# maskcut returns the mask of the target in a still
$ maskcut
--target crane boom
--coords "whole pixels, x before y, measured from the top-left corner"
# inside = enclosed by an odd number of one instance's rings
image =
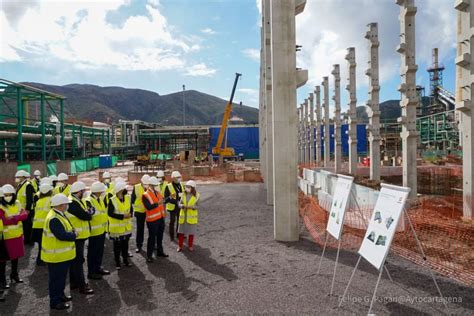
[[[221,126],[218,138],[216,145],[212,150],[213,154],[217,154],[225,156],[231,156],[235,155],[234,149],[226,147],[227,148],[222,148],[223,139],[227,129],[228,122],[230,118],[232,107],[233,100],[235,92],[239,77],[242,76],[240,73],[236,73],[236,75],[231,94],[230,99],[227,104],[225,109]]]

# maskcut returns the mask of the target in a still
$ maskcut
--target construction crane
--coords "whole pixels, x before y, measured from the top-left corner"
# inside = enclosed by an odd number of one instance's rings
[[[227,104],[225,109],[221,126],[216,146],[212,150],[213,155],[219,155],[225,158],[230,158],[235,156],[235,152],[234,148],[227,147],[227,140],[224,148],[222,148],[223,140],[224,142],[224,137],[227,132],[227,128],[231,113],[234,96],[239,77],[243,76],[239,73],[236,73],[236,75],[231,94],[230,99]]]

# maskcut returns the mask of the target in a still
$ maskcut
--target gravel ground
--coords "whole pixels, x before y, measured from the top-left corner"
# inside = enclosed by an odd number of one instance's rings
[[[349,291],[350,300],[337,309],[338,298],[342,293],[358,257],[353,253],[341,251],[334,296],[328,296],[335,257],[335,250],[326,251],[328,259],[323,261],[321,276],[316,274],[322,248],[313,243],[301,224],[301,241],[294,243],[281,243],[273,241],[272,208],[266,205],[263,184],[236,184],[202,185],[198,188],[202,194],[200,221],[194,253],[177,253],[175,244],[165,237],[165,248],[171,257],[147,264],[143,255],[136,255],[132,259],[134,266],[117,272],[113,267],[111,244],[107,242],[105,266],[113,271],[105,280],[89,282],[97,294],[86,298],[74,290],[71,314],[86,315],[136,314],[140,313],[199,314],[233,313],[310,314],[367,314],[369,303],[365,300],[371,297],[377,278],[377,272],[367,263],[362,262]],[[388,266],[394,282],[390,282],[384,275],[378,290],[379,299],[387,301],[376,303],[372,312],[379,314],[444,314],[443,304],[427,302],[436,296],[436,291],[429,275],[425,269],[398,257],[388,256]],[[28,256],[21,261],[21,273],[25,280],[25,284],[13,285],[7,296],[7,301],[0,304],[0,314],[49,314],[47,290],[47,268],[34,266],[35,248],[32,256]],[[474,313],[474,293],[473,289],[438,276],[439,284],[445,296],[459,301],[449,304],[449,313],[470,315]],[[393,300],[414,297],[421,302],[397,302]]]

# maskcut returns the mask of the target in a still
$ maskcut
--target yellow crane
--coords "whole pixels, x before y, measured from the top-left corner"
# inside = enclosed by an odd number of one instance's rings
[[[235,152],[234,148],[227,147],[227,140],[223,149],[222,146],[224,137],[227,132],[227,128],[231,113],[234,96],[239,77],[243,76],[239,73],[236,73],[236,75],[231,94],[230,99],[227,104],[225,109],[221,126],[216,146],[212,150],[213,155],[220,155],[224,158],[227,157],[231,157],[235,156]]]

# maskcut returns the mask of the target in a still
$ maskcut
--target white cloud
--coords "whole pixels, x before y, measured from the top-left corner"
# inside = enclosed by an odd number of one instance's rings
[[[217,34],[215,33],[217,32],[212,29],[208,27],[208,28],[201,29],[201,32],[208,35],[212,35]]]
[[[129,4],[131,0],[105,0],[103,1],[43,1],[34,6],[30,6],[19,13],[12,14],[12,6],[2,6],[0,13],[0,30],[2,39],[0,49],[0,62],[22,61],[26,63],[45,64],[53,64],[57,61],[66,61],[73,67],[80,69],[90,69],[113,68],[126,71],[142,70],[159,71],[172,69],[187,73],[187,60],[193,52],[200,50],[197,38],[175,34],[172,27],[161,13],[159,0],[149,0],[145,5],[147,15],[136,15],[128,17],[121,26],[113,25],[106,21],[107,14]],[[211,70],[204,64],[199,64],[201,71],[196,71],[196,75],[202,73],[205,77]]]
[[[189,67],[187,67],[187,69],[185,73],[185,75],[190,76],[212,76],[216,73],[216,69],[208,68],[204,63],[200,63]]]
[[[248,95],[251,96],[255,97],[259,95],[259,90],[251,88],[239,88],[238,91]]]
[[[258,49],[251,48],[247,48],[242,51],[245,56],[255,61],[260,62],[260,50]]]

